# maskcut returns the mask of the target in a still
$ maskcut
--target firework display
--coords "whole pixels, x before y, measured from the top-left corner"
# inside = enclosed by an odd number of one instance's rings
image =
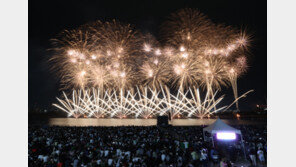
[[[172,119],[182,116],[198,118],[210,117],[213,114],[228,108],[235,103],[228,106],[222,106],[216,109],[215,107],[223,100],[223,96],[216,98],[216,93],[211,97],[208,93],[203,100],[200,95],[199,89],[193,89],[189,88],[184,94],[179,90],[176,96],[171,93],[168,88],[160,88],[160,91],[155,91],[152,89],[146,87],[142,89],[136,88],[136,91],[128,91],[124,96],[121,89],[119,95],[116,90],[102,92],[98,89],[86,90],[74,90],[70,99],[64,92],[64,100],[57,98],[61,105],[57,104],[52,104],[63,111],[67,112],[69,117],[70,116],[77,118],[83,115],[88,117],[105,118],[110,117],[125,118],[129,117],[140,118],[151,118],[158,115],[165,115],[169,112]],[[237,99],[244,97],[251,91],[248,91]],[[189,94],[191,98],[187,98]]]
[[[66,112],[71,116],[77,117],[81,115],[100,117],[116,117],[123,118],[130,115],[136,117],[148,118],[155,115],[163,115],[172,112],[171,116],[181,115],[192,116],[201,118],[224,109],[223,107],[217,109],[217,105],[224,97],[216,98],[216,93],[224,87],[231,86],[233,89],[234,101],[238,110],[238,99],[237,80],[247,69],[247,54],[250,38],[245,32],[232,27],[214,23],[198,10],[190,9],[181,9],[171,15],[161,27],[162,41],[158,41],[150,34],[143,34],[130,25],[122,23],[116,20],[105,22],[98,21],[83,25],[74,30],[65,30],[53,41],[54,49],[54,54],[50,60],[54,69],[58,75],[63,89],[73,91],[72,98],[68,98],[64,92],[64,100],[58,99],[61,105],[53,104],[58,108]],[[205,98],[201,100],[199,91],[205,92]],[[169,88],[175,89],[177,93],[174,97]]]

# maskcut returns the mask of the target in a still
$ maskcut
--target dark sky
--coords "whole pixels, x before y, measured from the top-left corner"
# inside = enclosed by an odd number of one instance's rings
[[[209,0],[205,1],[197,0],[168,1],[160,0],[155,1],[151,0],[118,1],[106,0],[68,0],[29,0],[29,99],[29,107],[36,105],[42,108],[46,108],[50,107],[52,103],[56,101],[55,97],[60,95],[59,86],[59,81],[52,72],[50,72],[47,60],[50,56],[50,52],[47,49],[51,47],[49,39],[54,38],[61,30],[75,28],[80,25],[91,21],[117,19],[124,22],[130,23],[143,32],[150,32],[158,38],[159,27],[169,14],[177,10],[185,7],[198,9],[205,14],[216,23],[223,23],[237,27],[243,27],[253,34],[253,39],[252,46],[250,50],[251,54],[249,60],[249,70],[243,77],[238,80],[238,89],[240,94],[252,89],[256,91],[240,101],[240,109],[245,110],[254,109],[256,104],[266,104],[267,99],[267,5],[266,1],[228,0]],[[227,94],[225,98],[225,102],[231,102],[232,96],[231,87],[220,93]]]

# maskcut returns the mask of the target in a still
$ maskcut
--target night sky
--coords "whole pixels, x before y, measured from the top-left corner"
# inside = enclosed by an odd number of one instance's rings
[[[159,29],[161,24],[167,17],[171,13],[182,8],[194,8],[198,9],[209,17],[214,23],[224,23],[231,26],[247,28],[248,32],[251,32],[253,36],[252,47],[250,48],[249,69],[247,73],[238,80],[238,87],[239,95],[251,89],[256,90],[240,101],[240,110],[247,110],[254,109],[257,104],[266,104],[267,99],[267,5],[266,1],[247,1],[231,0],[227,1],[215,0],[204,1],[194,0],[170,1],[159,0],[155,1],[151,0],[117,1],[108,0],[104,1],[98,0],[81,0],[77,1],[73,0],[50,0],[46,1],[34,0],[29,0],[29,72],[29,109],[35,105],[44,109],[51,107],[52,103],[56,102],[55,97],[61,95],[58,78],[49,69],[49,65],[47,61],[51,54],[48,50],[51,46],[50,39],[55,37],[58,33],[65,29],[72,29],[89,22],[97,20],[107,20],[116,19],[133,25],[142,32],[150,32],[159,39]],[[220,94],[226,94],[224,104],[229,103],[233,97],[231,87],[223,90]]]

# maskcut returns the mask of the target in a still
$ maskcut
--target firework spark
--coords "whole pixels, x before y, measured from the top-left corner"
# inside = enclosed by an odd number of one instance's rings
[[[147,87],[140,89],[138,87],[136,92],[127,91],[126,95],[123,95],[122,90],[117,91],[115,90],[102,92],[98,89],[73,91],[72,96],[72,100],[67,97],[64,92],[64,100],[57,98],[60,104],[54,104],[54,106],[67,113],[70,118],[72,116],[76,118],[82,115],[86,115],[89,117],[93,117],[99,118],[104,117],[115,117],[120,118],[133,117],[137,118],[139,117],[147,119],[156,115],[168,115],[170,114],[172,119],[178,115],[184,117],[188,117],[203,118],[222,111],[223,109],[228,108],[241,98],[245,97],[250,91],[237,98],[231,105],[220,107],[216,109],[215,107],[223,100],[224,96],[216,98],[216,92],[213,97],[208,94],[203,98],[201,97],[199,89],[189,89],[184,93],[179,90],[176,96],[169,92],[169,89],[161,87],[161,91],[156,91]],[[192,97],[188,99],[188,93]]]
[[[194,9],[182,9],[170,15],[161,30],[162,38],[162,45],[150,34],[144,35],[129,24],[124,24],[116,20],[104,22],[98,21],[83,25],[74,30],[66,30],[59,34],[57,38],[53,40],[55,54],[50,60],[61,81],[63,89],[74,89],[79,90],[98,89],[100,94],[89,91],[72,93],[76,97],[86,94],[84,98],[88,98],[84,104],[90,107],[75,108],[73,104],[77,105],[77,101],[64,100],[58,99],[62,105],[60,109],[75,117],[82,112],[88,111],[90,116],[100,117],[112,111],[112,115],[122,118],[134,113],[147,118],[152,115],[146,106],[155,106],[170,105],[174,111],[173,115],[182,113],[184,100],[191,100],[201,104],[201,100],[195,95],[200,93],[196,91],[195,87],[201,87],[210,100],[215,110],[221,99],[215,99],[215,93],[228,85],[232,86],[235,100],[238,99],[237,80],[247,70],[247,53],[251,39],[248,34],[233,27],[215,23],[199,11]],[[144,101],[137,102],[134,92],[135,89],[139,93],[138,87],[146,87],[149,86],[154,99],[147,94],[148,89],[140,89],[144,96],[139,95]],[[105,109],[94,108],[88,105],[101,105],[110,106],[110,99],[115,99],[111,108]],[[178,93],[175,97],[169,93],[168,87],[176,88]],[[138,109],[132,112],[125,108],[134,108],[141,106],[145,113],[139,113]],[[156,98],[158,93],[162,93],[166,100]],[[110,98],[99,101],[93,101],[92,98]],[[165,113],[164,109],[158,112],[154,108],[153,113]],[[185,99],[186,94],[196,98],[193,99]],[[203,114],[190,114],[203,118]],[[89,111],[98,109],[100,113]],[[171,103],[179,101],[178,106]],[[106,91],[113,92],[113,94],[106,94]],[[164,102],[158,104],[157,100]],[[238,110],[238,101],[236,105]]]

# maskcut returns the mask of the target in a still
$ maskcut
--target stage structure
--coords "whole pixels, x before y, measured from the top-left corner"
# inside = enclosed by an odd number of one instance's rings
[[[220,119],[218,118],[215,122],[208,126],[204,128],[203,129],[203,137],[205,141],[212,140],[213,147],[215,147],[215,143],[214,140],[221,141],[227,141],[234,142],[236,141],[238,136],[240,137],[240,141],[243,141],[243,138],[241,130],[233,128],[225,123]],[[244,142],[240,142],[244,154],[245,160],[246,158],[246,154],[245,149]],[[206,132],[210,134],[210,138],[206,137]]]

